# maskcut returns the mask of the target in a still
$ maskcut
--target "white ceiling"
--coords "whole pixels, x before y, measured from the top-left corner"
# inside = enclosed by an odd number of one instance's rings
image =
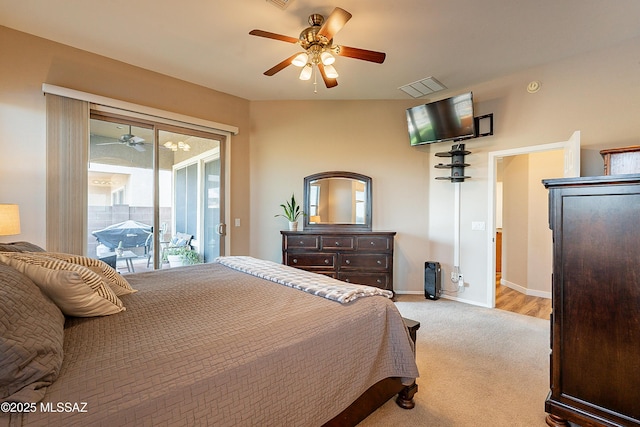
[[[305,99],[412,99],[398,87],[432,75],[453,91],[521,70],[612,45],[640,36],[640,0],[433,0],[342,0],[338,3],[315,0],[291,0],[287,9],[282,10],[264,0],[45,0],[0,0],[0,25],[16,29],[250,100]],[[291,66],[269,78],[261,73],[300,50],[297,45],[248,35],[255,28],[296,38],[307,25],[307,18],[312,12],[328,16],[337,5],[354,15],[334,39],[335,44],[386,52],[386,61],[381,65],[339,56],[334,65],[340,74],[338,87],[327,89],[318,79],[318,93],[314,93],[313,82],[297,80],[298,68]]]

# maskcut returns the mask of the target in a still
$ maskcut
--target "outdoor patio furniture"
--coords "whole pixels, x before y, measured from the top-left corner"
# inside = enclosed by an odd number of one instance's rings
[[[95,236],[98,242],[106,246],[111,249],[115,249],[119,246],[123,248],[133,248],[146,246],[148,236],[152,233],[153,226],[132,220],[128,220],[120,223],[111,225],[101,230],[93,231],[91,235]]]

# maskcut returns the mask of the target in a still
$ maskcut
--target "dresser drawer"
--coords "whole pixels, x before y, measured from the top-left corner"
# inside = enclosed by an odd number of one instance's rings
[[[346,282],[364,285],[377,287],[383,289],[389,289],[390,279],[390,275],[386,273],[367,273],[353,272],[347,273],[341,272],[337,278]]]
[[[320,248],[319,244],[320,240],[320,236],[316,235],[297,235],[295,236],[285,236],[284,243],[284,249],[306,249],[317,250]]]
[[[372,286],[393,291],[393,257],[395,232],[345,231],[338,230],[316,231],[286,231],[282,230],[282,260],[283,264],[315,273],[329,276],[347,282]]]
[[[357,236],[356,247],[358,251],[391,251],[393,247],[393,238],[385,236]]]
[[[355,241],[353,236],[321,236],[321,250],[353,250],[355,247]]]
[[[297,267],[309,270],[318,269],[335,268],[337,255],[330,253],[294,253],[285,253],[285,264],[290,266]]]
[[[339,258],[339,265],[341,269],[348,269],[350,268],[359,269],[363,268],[373,270],[388,270],[391,264],[391,256],[386,254],[355,254],[341,254]]]

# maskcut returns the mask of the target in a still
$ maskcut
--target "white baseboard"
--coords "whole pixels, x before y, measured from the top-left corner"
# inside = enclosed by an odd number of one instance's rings
[[[476,301],[469,300],[455,296],[448,295],[446,294],[442,294],[441,297],[442,298],[456,301],[472,305],[477,306],[488,308],[492,308],[490,306],[486,304],[480,303]]]
[[[552,299],[551,292],[546,291],[542,291],[529,289],[520,285],[510,282],[504,279],[501,279],[500,283],[505,286],[518,292],[529,296],[540,297],[550,299]]]
[[[452,300],[477,306],[485,307],[489,307],[488,305],[479,303],[478,302],[469,300],[455,296],[449,295],[441,292],[440,298]],[[425,293],[422,291],[396,291],[396,294],[409,295],[422,295]]]

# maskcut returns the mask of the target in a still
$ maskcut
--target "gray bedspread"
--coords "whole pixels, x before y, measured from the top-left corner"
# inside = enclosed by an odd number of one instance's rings
[[[23,415],[23,425],[134,426],[319,426],[337,415],[369,387],[385,377],[414,378],[418,376],[411,343],[401,317],[391,300],[381,296],[365,297],[348,304],[338,303],[234,270],[219,264],[208,264],[126,276],[138,293],[120,297],[128,310],[115,315],[97,318],[69,318],[65,326],[64,358],[59,378],[47,390],[43,403],[62,412],[37,412]]]

